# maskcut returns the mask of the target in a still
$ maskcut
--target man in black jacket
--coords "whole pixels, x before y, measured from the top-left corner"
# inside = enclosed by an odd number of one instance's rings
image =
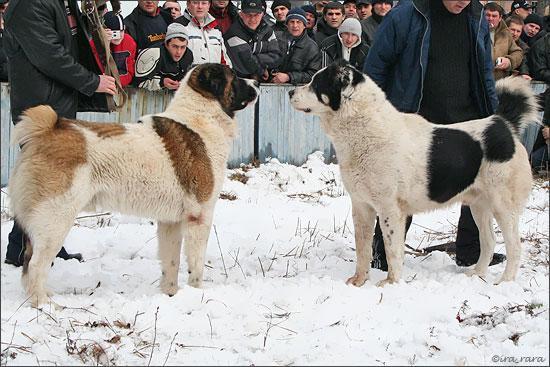
[[[305,11],[301,8],[293,8],[286,16],[287,29],[279,43],[283,56],[282,62],[277,72],[272,72],[272,83],[279,83],[305,84],[310,82],[312,77],[321,67],[321,58],[319,49],[316,43],[308,36],[306,27],[307,21]]]
[[[8,4],[8,0],[0,0],[0,82],[7,82],[8,80],[7,59],[4,50],[3,44],[4,18],[4,14],[7,9]]]
[[[347,61],[358,70],[362,70],[366,58],[368,54],[369,48],[366,42],[362,37],[361,25],[358,19],[354,18],[347,18],[338,29],[338,33],[325,39],[321,45],[321,49],[322,67],[325,67],[337,60],[343,59]]]
[[[324,6],[323,11],[323,17],[318,21],[317,25],[317,29],[315,35],[315,40],[319,46],[327,37],[337,34],[338,28],[342,23],[344,19],[344,5],[336,1],[331,1]]]
[[[114,78],[106,75],[98,75],[81,64],[78,60],[93,60],[86,33],[86,27],[80,14],[76,0],[37,0],[33,1],[11,0],[5,19],[4,45],[9,67],[11,113],[14,124],[18,122],[20,114],[28,108],[47,103],[62,117],[75,119],[79,103],[79,94],[90,98],[95,92],[115,94],[116,90]],[[9,240],[5,263],[21,266],[25,247],[25,234],[15,217],[13,230],[9,235]],[[80,254],[69,255],[63,247],[57,256],[66,259],[73,258],[82,259]],[[93,70],[97,67],[90,64],[86,66]]]
[[[269,74],[268,70],[276,69],[279,65],[281,60],[281,52],[275,34],[264,18],[265,8],[261,1],[253,0],[244,0],[241,4],[241,10],[238,21],[234,23],[224,37],[228,54],[233,64],[233,68],[239,77],[252,78],[261,81],[267,81]]]
[[[136,71],[135,85],[139,87],[152,91],[157,91],[162,89],[175,90],[179,88],[180,82],[193,64],[194,57],[192,51],[187,47],[189,38],[186,27],[179,23],[175,22],[168,26],[164,44],[160,48],[151,48],[140,54],[136,62],[139,65]]]

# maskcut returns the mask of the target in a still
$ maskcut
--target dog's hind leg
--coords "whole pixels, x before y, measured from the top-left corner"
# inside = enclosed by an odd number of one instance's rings
[[[157,231],[159,247],[159,251],[158,253],[161,264],[162,275],[161,278],[160,285],[162,292],[170,296],[175,295],[179,289],[178,284],[178,277],[180,262],[182,240],[183,238],[183,221],[178,222],[158,222]]]
[[[507,260],[504,272],[497,284],[506,281],[514,281],[520,265],[521,251],[521,246],[518,226],[519,224],[519,214],[513,209],[509,208],[507,211],[495,210],[495,217],[502,232],[505,243],[506,249]]]
[[[197,288],[201,287],[203,278],[204,259],[212,222],[213,209],[209,210],[203,210],[210,214],[206,215],[202,214],[197,217],[189,216],[186,221],[184,227],[184,242],[188,266],[188,272],[189,276],[188,281],[189,285]]]
[[[486,275],[488,267],[492,259],[495,245],[494,231],[493,230],[492,221],[493,217],[488,204],[483,201],[470,205],[473,218],[479,230],[480,250],[480,256],[474,268],[466,273],[471,276],[476,275],[483,278]]]
[[[362,286],[369,277],[370,266],[372,258],[372,242],[373,232],[376,216],[376,212],[372,206],[356,201],[352,199],[352,206],[355,237],[357,264],[356,262],[356,271],[354,275],[347,280],[346,284],[352,284],[356,286]]]
[[[32,251],[28,255],[22,276],[22,281],[30,298],[31,304],[35,307],[48,302],[48,292],[45,285],[51,265],[62,246],[66,236],[73,224],[76,216],[71,213],[63,213],[63,215],[56,215],[52,212],[49,216],[38,215],[31,219],[26,221],[25,226],[30,239]]]
[[[380,220],[385,224],[381,224],[384,240],[384,246],[386,254],[386,259],[388,263],[388,278],[377,283],[377,286],[383,286],[388,283],[394,283],[400,280],[401,276],[404,258],[404,243],[405,231],[406,215],[396,208],[395,209],[382,211],[379,215]]]

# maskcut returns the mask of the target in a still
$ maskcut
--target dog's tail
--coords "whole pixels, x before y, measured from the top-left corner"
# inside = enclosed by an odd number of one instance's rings
[[[509,123],[516,135],[519,135],[528,124],[538,121],[538,116],[539,106],[535,94],[528,81],[520,77],[507,77],[496,82],[496,91],[499,102],[496,112],[496,114],[504,119]]]
[[[29,142],[35,138],[54,128],[58,120],[58,115],[50,106],[44,105],[30,108],[24,112],[20,121],[15,127],[11,140],[11,143],[15,145],[18,144],[21,146]]]

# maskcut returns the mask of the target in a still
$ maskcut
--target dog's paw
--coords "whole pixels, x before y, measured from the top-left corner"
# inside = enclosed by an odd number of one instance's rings
[[[486,271],[482,271],[478,269],[473,268],[466,271],[465,274],[470,277],[476,277],[485,278],[486,274]]]
[[[202,278],[197,276],[192,276],[190,273],[188,281],[188,285],[193,287],[196,288],[201,288],[202,284]]]
[[[361,287],[368,279],[368,275],[367,273],[359,274],[356,273],[355,275],[349,278],[346,282],[347,285],[353,285],[357,287]]]
[[[176,282],[172,281],[165,280],[161,280],[161,285],[160,285],[162,292],[170,296],[173,296],[178,292],[179,288],[178,284]]]
[[[52,303],[55,307],[56,303],[54,302],[53,302],[48,294],[48,292],[43,292],[45,293],[35,293],[29,297],[29,300],[32,308],[40,308],[40,306],[44,306],[50,303]]]
[[[379,287],[383,287],[388,284],[393,284],[397,282],[397,280],[388,278],[387,278],[378,282],[377,282],[376,286]]]
[[[515,280],[515,276],[510,276],[506,274],[503,274],[501,278],[495,283],[493,284],[498,285],[504,282],[511,282]]]

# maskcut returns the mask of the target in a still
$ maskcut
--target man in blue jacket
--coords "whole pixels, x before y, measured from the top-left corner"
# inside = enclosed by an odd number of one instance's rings
[[[445,0],[404,0],[387,15],[377,31],[374,42],[365,62],[363,71],[383,89],[391,103],[400,111],[408,113],[418,113],[433,123],[447,124],[486,117],[495,112],[497,102],[491,54],[492,50],[489,28],[479,1]],[[456,263],[460,266],[468,266],[476,263],[479,257],[479,233],[468,206],[462,206],[455,247],[453,242],[442,248],[450,252],[456,251]],[[388,271],[381,229],[377,221],[373,246],[373,267]],[[504,261],[505,255],[494,254],[491,265]],[[410,225],[412,218],[407,221],[407,230]]]

